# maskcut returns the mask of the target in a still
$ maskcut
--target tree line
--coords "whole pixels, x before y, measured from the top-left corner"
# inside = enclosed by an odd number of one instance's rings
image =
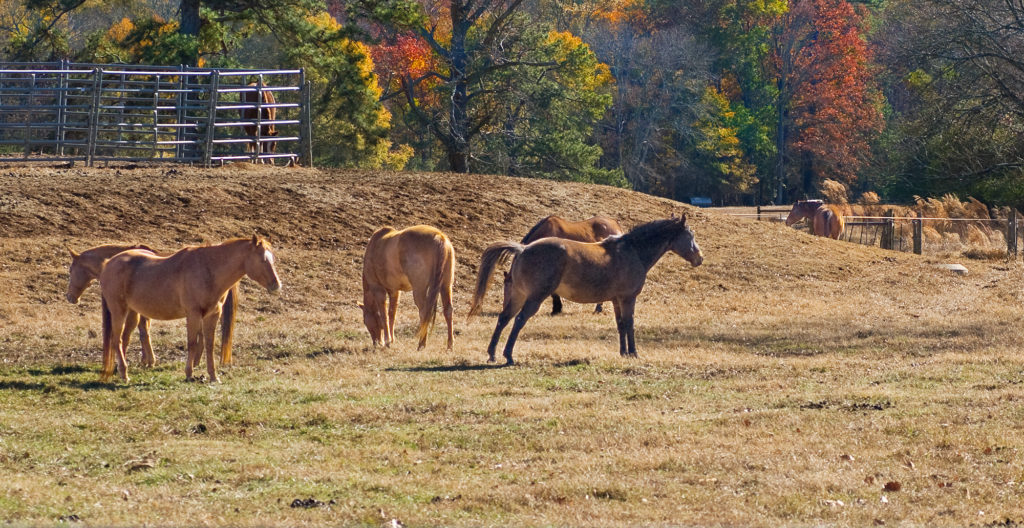
[[[1018,132],[1024,121],[1024,5],[996,0],[268,0],[0,0],[0,45],[5,60],[58,60],[236,67],[303,67],[313,83],[318,162],[328,165],[515,175],[623,186],[679,200],[708,196],[717,204],[783,203],[819,195],[826,179],[841,182],[854,192],[875,191],[891,202],[947,193],[970,194],[990,203],[1024,206],[1024,145]]]

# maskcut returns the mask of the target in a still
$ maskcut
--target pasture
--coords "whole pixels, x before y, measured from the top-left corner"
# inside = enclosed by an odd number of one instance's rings
[[[1024,521],[1024,316],[1024,279],[1019,261],[959,259],[970,275],[958,276],[934,267],[938,260],[820,238],[773,223],[739,219],[613,188],[501,177],[270,168],[236,165],[206,170],[181,167],[62,168],[11,166],[0,167],[0,505],[0,521],[17,525],[492,525],[1014,525]],[[68,252],[107,242],[142,242],[163,250],[254,233],[271,238],[283,289],[276,296],[243,279],[232,366],[221,369],[221,384],[184,382],[184,322],[153,322],[152,337],[159,363],[155,369],[140,368],[137,335],[129,351],[132,382],[100,383],[99,294],[94,285],[76,306],[66,302]],[[566,302],[564,315],[551,317],[549,300],[518,337],[515,368],[486,365],[486,348],[500,304],[500,284],[492,284],[481,317],[465,320],[481,251],[492,241],[517,240],[541,217],[551,214],[577,219],[605,213],[625,227],[686,211],[705,260],[698,269],[669,254],[653,268],[635,309],[638,358],[619,358],[612,311]],[[416,351],[417,314],[409,294],[400,300],[395,346],[373,350],[359,310],[361,260],[367,238],[382,225],[402,226],[431,223],[449,235],[456,255],[454,352],[445,352],[445,327],[440,317],[422,351]]]

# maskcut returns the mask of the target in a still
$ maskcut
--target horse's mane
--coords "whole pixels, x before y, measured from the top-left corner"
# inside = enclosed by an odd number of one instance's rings
[[[660,242],[661,240],[673,238],[685,229],[686,225],[682,219],[676,218],[671,218],[652,221],[635,227],[625,234],[620,238],[633,244],[645,245],[649,245]]]
[[[549,222],[552,217],[550,215],[537,222],[527,233],[522,239],[520,243],[525,244],[537,233],[542,226]]]

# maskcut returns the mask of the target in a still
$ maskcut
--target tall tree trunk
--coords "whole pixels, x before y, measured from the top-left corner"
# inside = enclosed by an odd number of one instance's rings
[[[179,8],[180,10],[180,25],[179,34],[198,37],[201,25],[200,10],[201,0],[180,0]],[[195,55],[189,58],[189,66],[198,66],[198,49]]]
[[[469,173],[470,144],[469,139],[468,84],[467,77],[468,57],[466,49],[466,40],[470,25],[467,19],[466,4],[457,0],[452,0],[451,5],[452,11],[451,66],[450,74],[454,82],[449,119],[449,129],[452,142],[447,144],[450,170],[454,172]]]

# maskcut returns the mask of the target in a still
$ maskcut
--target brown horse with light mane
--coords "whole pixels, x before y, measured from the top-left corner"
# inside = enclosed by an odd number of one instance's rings
[[[99,276],[105,261],[116,254],[130,249],[145,250],[155,254],[156,252],[146,245],[118,245],[108,244],[94,247],[78,253],[68,248],[72,261],[69,268],[69,281],[66,297],[70,303],[77,304],[82,294]],[[235,316],[237,308],[237,283],[228,291],[221,317],[221,364],[230,364]],[[138,317],[138,330],[143,353],[142,358],[142,366],[153,367],[157,360],[153,351],[149,335],[150,321],[147,317]],[[127,350],[133,327],[127,324],[121,338]],[[130,313],[126,321],[133,321],[137,315]],[[102,350],[106,349],[105,342]]]
[[[537,312],[544,299],[555,293],[575,302],[590,303],[609,301],[613,304],[619,337],[619,351],[622,356],[636,356],[633,319],[636,299],[644,285],[648,271],[669,250],[685,259],[694,267],[701,265],[704,258],[684,217],[659,220],[640,225],[622,236],[611,237],[597,243],[584,243],[565,239],[545,238],[524,246],[513,242],[499,242],[488,247],[483,254],[475,296],[482,296],[480,285],[503,260],[513,257],[510,269],[505,275],[503,306],[488,348],[488,361],[493,362],[498,341],[504,328],[514,316],[515,321],[505,346],[504,355],[507,365],[513,365],[512,351],[518,335],[527,320]]]
[[[141,316],[161,320],[186,319],[188,356],[185,366],[186,379],[191,381],[193,370],[205,346],[208,376],[211,382],[218,381],[213,356],[214,329],[221,315],[227,292],[246,275],[271,292],[279,290],[281,285],[274,266],[275,259],[268,241],[254,235],[251,239],[243,238],[231,240],[218,245],[185,248],[167,257],[160,257],[144,250],[130,250],[119,253],[107,261],[99,275],[103,301],[103,330],[105,344],[102,379],[108,381],[113,373],[115,354],[122,379],[128,381],[124,344],[121,339],[128,316]]]
[[[834,205],[825,203],[821,200],[796,201],[784,224],[790,226],[804,219],[812,219],[813,232],[815,235],[838,239],[844,228],[845,224],[841,210]]]
[[[365,324],[375,346],[382,344],[388,347],[394,340],[394,328],[400,292],[412,291],[415,304],[419,310],[418,349],[424,348],[429,330],[435,318],[439,296],[448,331],[447,350],[452,350],[454,341],[452,293],[455,269],[455,256],[453,247],[447,236],[436,228],[425,225],[417,225],[402,230],[386,227],[377,230],[368,242],[363,261],[363,302],[359,303]]]
[[[267,139],[277,137],[279,133],[274,122],[277,114],[276,100],[271,90],[254,82],[247,85],[255,90],[240,92],[240,100],[242,104],[251,105],[241,110],[241,118],[246,121],[250,121],[254,123],[242,125],[245,135],[251,138],[251,142],[245,144],[247,153],[256,153],[255,159],[257,163],[263,163],[267,160],[270,164],[274,163],[273,158],[266,160],[259,158],[258,154],[272,154],[276,152],[276,141]]]
[[[621,235],[624,231],[615,219],[598,215],[582,221],[576,222],[569,221],[557,216],[552,215],[543,219],[533,226],[519,243],[526,245],[542,238],[551,237],[561,238],[583,242],[598,242],[610,236]],[[556,294],[551,296],[552,302],[552,315],[561,314],[563,307],[561,298]],[[479,305],[471,306],[470,315],[475,315],[480,309]],[[598,304],[595,309],[595,313],[601,313],[602,305]],[[483,290],[486,294],[486,283]]]

